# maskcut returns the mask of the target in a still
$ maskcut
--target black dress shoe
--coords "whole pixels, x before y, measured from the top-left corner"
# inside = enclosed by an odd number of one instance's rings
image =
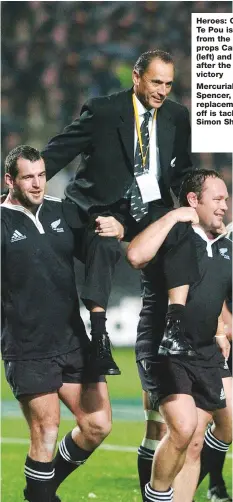
[[[180,320],[171,316],[167,315],[167,320],[164,334],[163,338],[159,347],[158,354],[167,356],[170,355],[183,356],[194,357],[196,354],[194,350],[185,338],[184,329]]]
[[[101,375],[120,375],[121,373],[120,369],[119,369],[114,360],[111,353],[110,340],[107,333],[96,336],[97,335],[93,336],[91,343],[91,349],[90,362],[91,368],[97,371]]]

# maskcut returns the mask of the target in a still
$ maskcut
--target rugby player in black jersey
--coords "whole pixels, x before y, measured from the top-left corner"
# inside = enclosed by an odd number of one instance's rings
[[[229,343],[224,333],[216,333],[224,301],[231,293],[231,242],[223,235],[219,235],[227,205],[227,188],[222,178],[217,172],[209,170],[192,171],[183,183],[180,196],[180,202],[183,207],[173,211],[151,225],[131,242],[128,249],[128,258],[134,267],[142,268],[149,264],[144,270],[144,292],[136,345],[136,356],[143,389],[148,392],[150,415],[148,420],[158,420],[158,408],[168,429],[157,448],[153,459],[150,483],[146,484],[144,500],[155,502],[164,501],[191,502],[193,497],[198,480],[200,461],[200,452],[204,438],[211,446],[214,455],[219,451],[227,451],[232,439],[231,420],[231,389],[232,381],[225,360],[229,355]],[[183,221],[185,226],[187,221],[195,223],[193,211],[198,215],[199,223],[193,226],[200,276],[200,280],[190,287],[186,308],[186,336],[196,353],[190,360],[175,353],[171,356],[164,356],[161,350],[161,342],[166,312],[160,311],[160,306],[165,303],[161,298],[159,283],[164,280],[159,250],[162,243],[170,230],[178,231],[177,221]],[[149,465],[153,452],[154,430],[146,445],[146,441],[138,451]],[[205,433],[207,424],[214,416],[214,426]]]
[[[11,151],[5,160],[5,181],[10,191],[1,206],[2,248],[2,303],[3,315],[2,338],[2,356],[4,360],[6,377],[27,421],[30,433],[30,444],[25,466],[26,486],[24,492],[25,500],[32,502],[54,502],[60,500],[56,493],[58,487],[68,475],[85,462],[109,433],[111,429],[111,411],[105,377],[94,374],[88,366],[87,357],[89,342],[80,314],[75,281],[73,256],[76,237],[67,225],[63,211],[63,203],[58,199],[45,195],[46,177],[44,161],[37,149],[22,145]],[[60,418],[60,400],[74,414],[77,424],[62,440],[54,457]]]

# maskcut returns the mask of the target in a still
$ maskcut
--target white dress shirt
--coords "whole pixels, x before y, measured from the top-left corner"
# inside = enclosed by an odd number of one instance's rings
[[[159,150],[157,144],[157,123],[156,118],[154,121],[154,116],[155,110],[151,108],[150,112],[151,116],[148,123],[148,127],[150,139],[149,150],[149,171],[155,174],[158,182],[161,174],[159,155]],[[139,100],[135,94],[138,113],[139,117],[139,121],[140,127],[144,119],[144,113],[148,111],[142,104]],[[136,126],[136,122],[135,120],[134,135],[134,154],[135,154],[137,143],[138,138]]]

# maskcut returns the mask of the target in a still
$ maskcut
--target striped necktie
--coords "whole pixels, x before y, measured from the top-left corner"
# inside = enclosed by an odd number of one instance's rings
[[[148,212],[148,203],[143,203],[140,191],[136,180],[136,176],[142,174],[145,170],[149,170],[149,134],[148,125],[151,115],[152,114],[148,111],[144,113],[144,118],[140,128],[141,133],[143,156],[147,155],[146,156],[146,160],[144,168],[143,166],[142,155],[140,147],[139,140],[137,142],[134,160],[134,173],[135,177],[131,188],[130,209],[130,213],[136,221],[140,221]]]

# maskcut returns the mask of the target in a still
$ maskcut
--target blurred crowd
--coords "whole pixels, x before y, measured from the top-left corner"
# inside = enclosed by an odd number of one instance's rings
[[[102,1],[19,1],[3,1],[2,6],[2,161],[13,146],[26,143],[41,149],[53,135],[59,132],[79,114],[83,103],[90,97],[108,94],[132,86],[131,74],[133,65],[142,52],[157,48],[172,52],[176,65],[176,75],[172,98],[184,104],[191,110],[191,12],[231,12],[232,2],[190,1],[134,1],[118,1],[114,2]],[[231,154],[194,154],[194,163],[203,167],[213,167],[223,171],[227,184],[231,185]],[[71,170],[67,169],[64,175],[64,183],[70,176]]]

